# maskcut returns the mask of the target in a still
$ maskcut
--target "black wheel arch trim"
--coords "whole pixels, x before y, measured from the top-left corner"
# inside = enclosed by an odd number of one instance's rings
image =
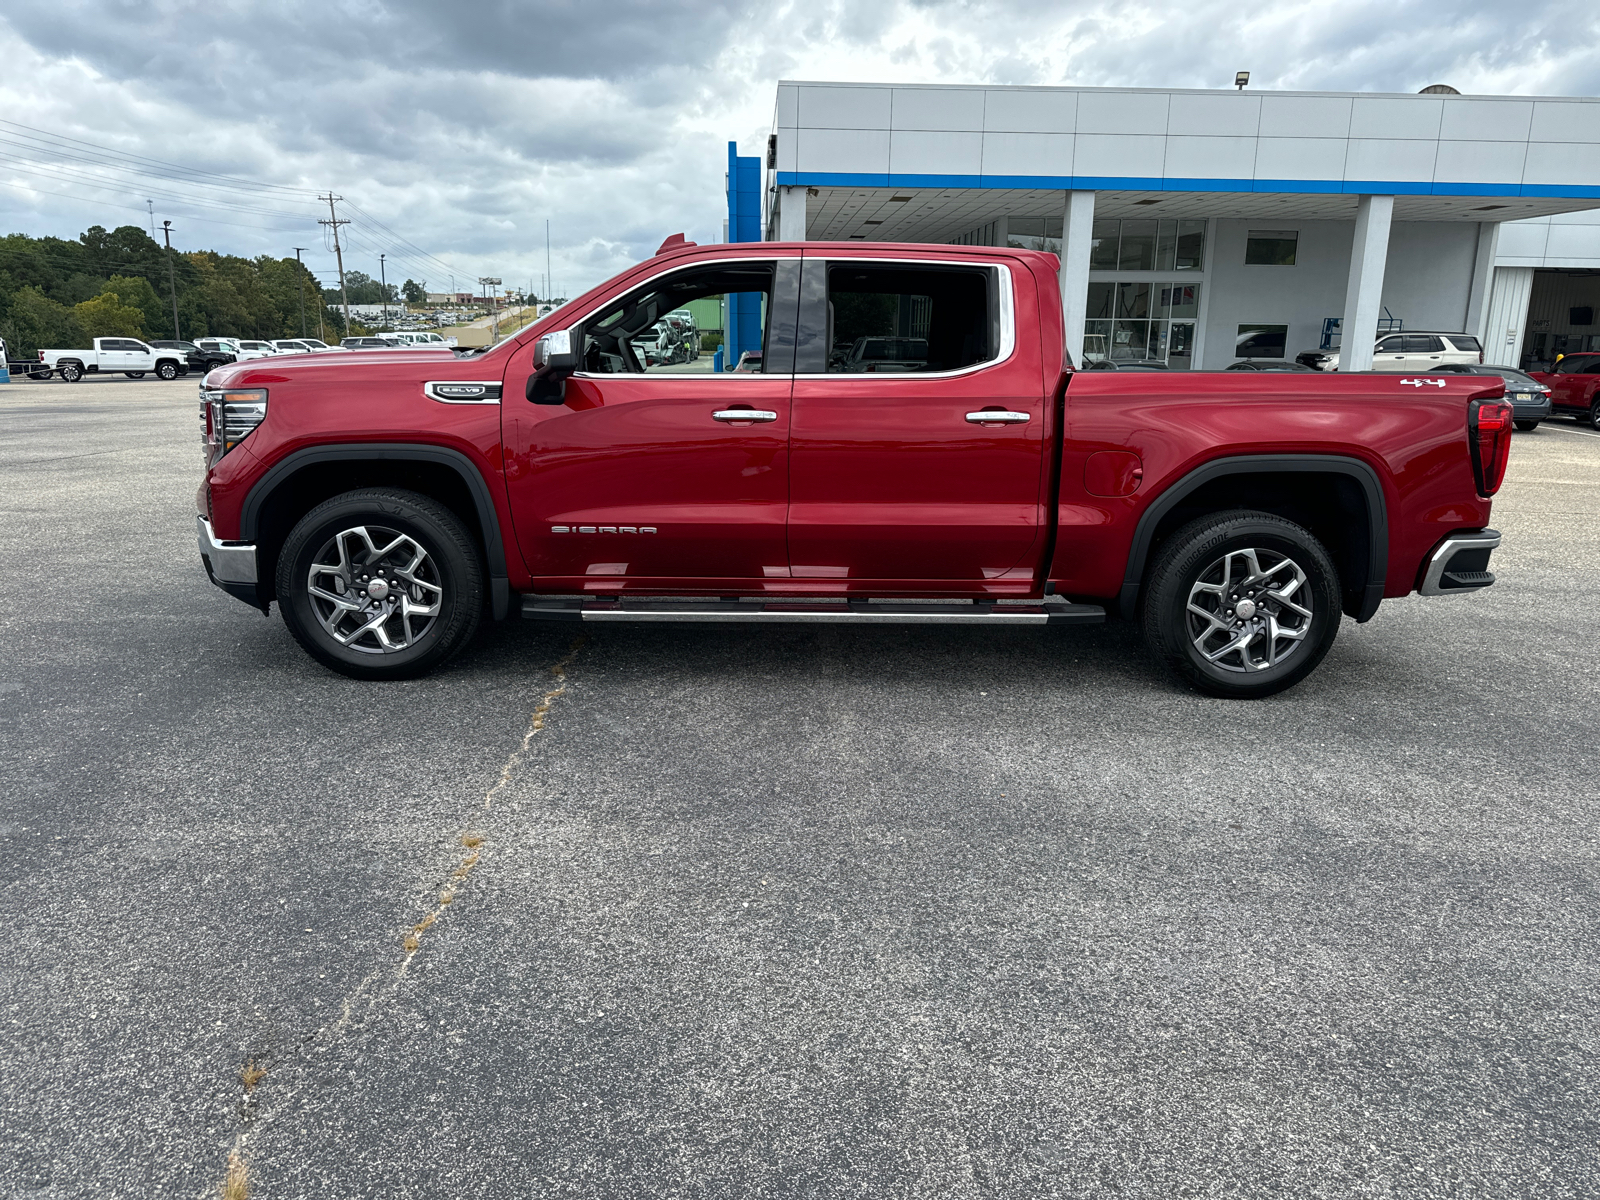
[[[1388,557],[1388,522],[1386,501],[1379,475],[1371,465],[1354,457],[1327,455],[1251,455],[1216,459],[1198,466],[1163,491],[1146,508],[1136,528],[1119,597],[1119,610],[1125,618],[1133,618],[1156,528],[1163,517],[1197,489],[1214,480],[1230,475],[1283,473],[1340,474],[1355,480],[1361,487],[1367,503],[1369,543],[1368,575],[1361,604],[1355,617],[1358,622],[1368,621],[1376,612],[1384,595]]]
[[[464,453],[447,447],[410,443],[349,443],[311,447],[293,452],[277,462],[250,488],[241,510],[240,540],[253,543],[257,538],[261,511],[276,489],[301,469],[325,463],[351,460],[376,461],[420,461],[443,465],[453,470],[462,480],[471,496],[483,535],[485,558],[489,580],[493,619],[504,620],[510,609],[510,591],[502,534],[491,492],[479,469]]]

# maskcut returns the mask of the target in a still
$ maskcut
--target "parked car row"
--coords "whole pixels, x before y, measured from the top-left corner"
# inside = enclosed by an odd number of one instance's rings
[[[431,331],[414,332],[388,332],[367,336],[353,336],[342,339],[339,349],[351,350],[366,349],[452,349],[457,346],[457,339],[453,336],[448,338]]]

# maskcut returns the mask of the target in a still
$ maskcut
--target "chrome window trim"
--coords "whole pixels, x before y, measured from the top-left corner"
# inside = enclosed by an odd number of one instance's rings
[[[807,262],[822,262],[826,268],[836,263],[897,264],[943,267],[976,268],[998,274],[1000,281],[997,291],[1000,309],[1000,344],[995,358],[952,371],[871,373],[874,380],[929,380],[957,378],[997,368],[1009,362],[1016,353],[1016,328],[1014,283],[1009,263],[975,262],[968,259],[896,258],[876,256],[830,255],[804,256],[792,253],[778,253],[769,257],[755,255],[694,263],[693,268],[716,262],[776,261],[803,258]],[[574,370],[572,377],[605,381],[624,378],[660,380],[677,379],[699,382],[715,372],[595,374]],[[864,377],[834,372],[814,373],[772,373],[746,372],[741,374],[750,379],[838,379]],[[620,294],[624,295],[675,271],[692,268],[679,266],[658,272]],[[596,306],[566,326],[570,330],[578,326],[602,306]],[[724,370],[724,376],[736,373]]]
[[[460,405],[500,405],[502,384],[500,380],[442,380],[424,382],[422,391],[430,399],[440,403]],[[439,395],[436,390],[441,385],[452,386],[480,386],[486,388],[484,397],[472,398],[448,397]]]
[[[839,372],[797,373],[794,379],[831,379],[835,380],[865,378],[870,374],[873,380],[913,381],[957,378],[1000,367],[1011,360],[1016,351],[1016,334],[1014,284],[1009,264],[955,259],[865,257],[829,255],[806,261],[822,261],[827,269],[836,263],[884,264],[888,263],[922,266],[976,268],[998,274],[1000,285],[997,289],[1000,312],[1000,343],[995,357],[957,370],[936,372],[895,372],[849,374]]]

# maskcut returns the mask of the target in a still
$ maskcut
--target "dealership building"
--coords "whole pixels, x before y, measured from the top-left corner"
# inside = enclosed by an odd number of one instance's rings
[[[1060,255],[1069,346],[1075,357],[1164,362],[1174,369],[1220,369],[1243,357],[1278,358],[1340,345],[1342,330],[1465,332],[1482,340],[1487,361],[1524,365],[1600,344],[1600,100],[1469,96],[1433,88],[1422,94],[1318,93],[1146,89],[883,85],[781,82],[766,156],[729,157],[730,238],[951,243],[1043,249]],[[1347,370],[1369,364],[1373,338],[1340,348]]]

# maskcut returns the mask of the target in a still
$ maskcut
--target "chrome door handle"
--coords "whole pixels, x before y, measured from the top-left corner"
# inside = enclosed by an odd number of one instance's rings
[[[769,410],[739,409],[716,410],[712,414],[713,419],[722,422],[773,422],[777,420],[779,413]]]
[[[1014,424],[1027,423],[1031,418],[1031,414],[1024,412],[991,410],[987,411],[968,412],[965,417],[966,422],[982,424],[992,423],[1001,424]]]

